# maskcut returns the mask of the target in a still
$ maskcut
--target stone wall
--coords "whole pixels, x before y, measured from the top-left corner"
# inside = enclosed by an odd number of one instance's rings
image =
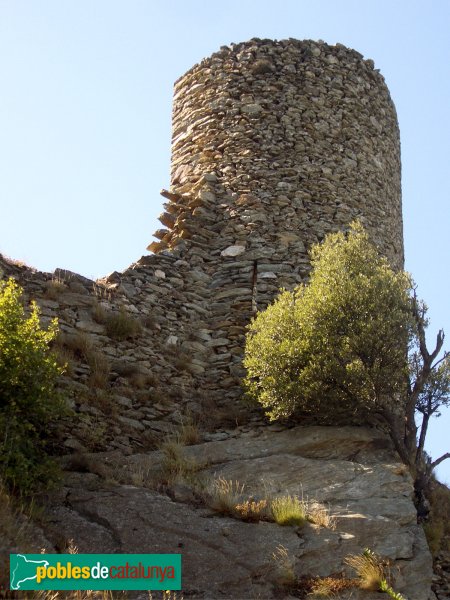
[[[383,79],[371,61],[340,45],[330,46],[322,42],[288,40],[279,42],[258,39],[224,48],[188,71],[175,85],[173,127],[171,188],[162,192],[166,200],[160,219],[165,228],[157,231],[149,249],[155,253],[142,258],[124,271],[95,282],[59,269],[55,274],[38,273],[3,262],[3,270],[19,279],[30,297],[38,298],[45,318],[59,317],[64,346],[73,356],[74,368],[66,383],[71,385],[74,408],[87,414],[88,423],[107,420],[107,444],[123,449],[146,443],[145,434],[163,434],[187,411],[209,417],[223,406],[229,414],[238,411],[245,329],[255,311],[265,307],[282,287],[290,288],[307,278],[309,268],[308,249],[328,233],[345,228],[356,216],[362,220],[377,243],[396,268],[403,265],[399,138],[395,109]],[[140,330],[120,341],[109,335],[104,320],[114,314],[124,314],[141,322]],[[93,347],[83,349],[83,335]]]

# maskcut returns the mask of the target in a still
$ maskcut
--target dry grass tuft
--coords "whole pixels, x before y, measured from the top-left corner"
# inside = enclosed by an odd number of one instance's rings
[[[92,387],[104,389],[108,385],[110,373],[110,365],[108,359],[103,354],[98,351],[91,349],[87,355],[86,359],[91,371],[89,378],[89,385]]]
[[[94,302],[91,311],[92,317],[95,322],[99,324],[105,324],[108,314],[106,309],[99,302],[95,301]]]
[[[192,480],[195,473],[203,468],[203,465],[186,458],[183,451],[184,446],[177,440],[169,439],[164,442],[161,446],[160,449],[163,455],[162,466],[163,475],[166,483],[170,484],[181,480]]]
[[[355,587],[357,585],[354,579],[350,579],[342,577],[336,577],[330,576],[328,577],[316,578],[308,580],[304,583],[304,587],[309,588],[308,598],[314,598],[318,599],[323,598],[334,598],[341,597],[340,593]]]
[[[258,501],[252,500],[247,500],[242,503],[235,506],[235,512],[238,517],[244,521],[249,522],[256,522],[268,519],[268,503],[266,499],[263,499]]]
[[[374,591],[379,591],[382,581],[387,579],[386,564],[382,559],[369,549],[366,548],[361,555],[350,555],[346,557],[344,562],[349,566],[355,570],[359,578],[359,587],[362,589]]]
[[[63,375],[69,377],[73,376],[74,370],[74,353],[68,348],[64,346],[56,344],[54,348],[55,348],[55,352],[56,358],[58,365],[64,369]]]
[[[332,530],[336,530],[336,518],[330,514],[330,510],[324,506],[320,504],[316,503],[309,503],[307,510],[307,519],[316,525]]]
[[[56,345],[59,346],[64,347],[71,351],[74,357],[80,360],[86,361],[88,355],[93,348],[93,343],[91,338],[86,332],[78,332],[72,335],[62,334],[59,335],[56,341]]]
[[[228,480],[222,477],[220,477],[211,481],[208,489],[209,503],[212,509],[223,515],[236,516],[236,506],[243,503],[244,484],[240,484],[238,481]]]
[[[294,561],[289,555],[287,548],[280,544],[273,553],[272,556],[275,565],[278,583],[285,588],[295,588],[298,582],[294,570]]]
[[[193,422],[192,416],[188,415],[182,422],[179,430],[176,436],[180,443],[187,446],[199,444],[201,438],[199,429],[197,425]]]
[[[106,332],[109,337],[118,341],[123,341],[127,339],[135,337],[141,333],[142,329],[141,322],[126,312],[125,308],[121,308],[119,312],[107,315],[105,322],[105,326]]]
[[[45,296],[52,300],[57,300],[62,293],[67,290],[67,286],[65,282],[61,278],[57,277],[54,277],[50,280],[46,281],[45,286]]]
[[[86,332],[78,332],[71,335],[60,334],[56,341],[56,351],[60,361],[67,363],[69,369],[68,373],[73,372],[74,368],[73,363],[78,360],[87,364],[90,369],[89,383],[90,387],[104,389],[108,384],[111,370],[109,362],[105,355],[95,347],[91,337]]]
[[[131,484],[137,487],[154,487],[150,475],[151,469],[151,465],[137,465],[130,468],[128,473]]]
[[[111,288],[109,288],[104,285],[97,283],[93,284],[92,292],[94,296],[98,301],[102,301],[111,302],[113,294]]]

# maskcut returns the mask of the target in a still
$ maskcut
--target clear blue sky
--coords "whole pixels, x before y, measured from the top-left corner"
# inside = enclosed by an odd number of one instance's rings
[[[375,61],[386,79],[398,112],[402,140],[404,225],[407,265],[419,286],[419,293],[430,305],[431,333],[444,326],[450,349],[449,278],[450,240],[449,180],[450,110],[450,0],[320,0],[238,1],[174,0],[163,2],[147,0],[0,0],[0,252],[46,271],[64,267],[94,278],[122,269],[141,256],[159,225],[157,217],[163,208],[159,190],[169,185],[172,84],[185,70],[226,43],[243,41],[252,37],[315,39],[343,43]],[[428,448],[434,457],[450,449],[450,411],[434,423]],[[440,476],[450,483],[450,460],[441,467]]]

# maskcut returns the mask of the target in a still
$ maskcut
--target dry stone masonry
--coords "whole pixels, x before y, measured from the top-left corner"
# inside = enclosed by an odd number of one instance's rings
[[[188,263],[204,274],[202,281],[210,298],[208,323],[213,333],[213,366],[220,369],[220,381],[235,385],[232,376],[242,374],[239,367],[245,326],[256,309],[264,308],[282,287],[290,288],[307,278],[309,266],[308,249],[330,232],[345,228],[354,218],[360,218],[370,231],[373,238],[395,267],[403,267],[399,131],[394,107],[383,79],[370,60],[365,61],[361,55],[340,45],[291,40],[278,42],[254,39],[249,42],[226,47],[194,67],[176,82],[174,94],[171,189],[162,193],[168,200],[160,220],[165,227],[154,234],[159,239],[148,248],[158,254],[165,250],[180,252]]]
[[[49,299],[48,292],[55,276],[14,268],[31,296],[40,298],[45,317],[57,316],[66,336],[88,335],[106,357],[111,369],[113,404],[121,406],[119,419],[113,415],[108,438],[113,446],[134,446],[144,429],[157,435],[166,432],[165,420],[177,421],[181,409],[204,415],[221,405],[227,408],[240,396],[245,328],[255,311],[272,301],[281,287],[291,288],[306,278],[309,270],[308,248],[329,233],[346,227],[353,218],[360,218],[394,267],[403,267],[399,134],[395,110],[383,78],[369,60],[339,44],[332,46],[322,42],[289,40],[278,41],[256,39],[222,49],[195,66],[174,84],[171,187],[161,192],[166,201],[160,219],[163,225],[148,248],[154,254],[143,257],[122,273],[115,273],[95,283],[59,269],[55,277],[65,284]],[[146,325],[134,339],[111,340],[97,317],[100,308],[108,314],[122,311]],[[118,372],[124,372],[124,363],[139,373],[144,388],[136,392]],[[72,376],[89,388],[93,368],[88,359]],[[81,409],[80,399],[90,394],[75,393],[75,409]],[[167,407],[155,400],[164,395]],[[6,273],[15,271],[4,263]]]

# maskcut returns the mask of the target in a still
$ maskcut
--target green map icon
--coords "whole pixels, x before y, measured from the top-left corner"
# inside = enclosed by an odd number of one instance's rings
[[[49,562],[45,560],[32,560],[21,554],[10,554],[10,573],[11,577],[10,584],[12,590],[22,589],[21,586],[24,582],[36,579],[37,576],[36,569],[39,565],[45,567],[49,566]]]

